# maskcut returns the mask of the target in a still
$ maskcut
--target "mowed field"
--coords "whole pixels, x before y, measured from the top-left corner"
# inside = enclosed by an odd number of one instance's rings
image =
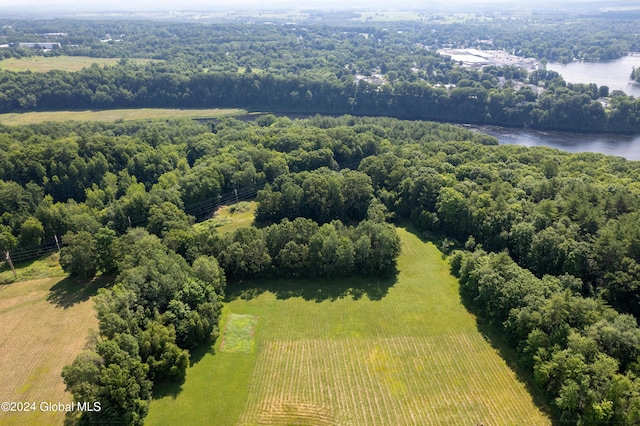
[[[95,63],[101,67],[113,65],[117,64],[120,60],[119,58],[97,58],[81,56],[54,56],[50,57],[36,56],[23,58],[8,58],[0,61],[0,69],[5,69],[13,71],[22,71],[45,72],[53,70],[70,71],[78,71],[84,68],[88,68]],[[129,61],[143,64],[151,62],[161,62],[157,60],[138,58],[136,59],[129,59]]]
[[[64,277],[55,277],[0,285],[0,402],[23,402],[36,403],[36,412],[0,412],[0,425],[62,425],[66,414],[40,411],[40,403],[72,403],[72,395],[66,392],[61,373],[63,366],[70,364],[85,345],[91,328],[97,329],[97,321],[91,297],[102,283],[100,279],[93,283],[80,283]]]
[[[108,122],[120,120],[126,121],[146,119],[205,118],[209,118],[240,115],[245,114],[246,110],[232,109],[170,109],[138,108],[133,109],[93,110],[67,111],[49,111],[0,114],[0,124],[9,125],[24,125],[35,124],[45,122],[60,122],[72,120],[79,121],[99,121]]]
[[[449,274],[447,265],[434,245],[423,241],[405,229],[399,229],[403,250],[399,260],[399,276],[389,281],[366,280],[299,282],[282,280],[244,283],[242,293],[229,288],[231,301],[225,305],[221,327],[224,332],[214,347],[204,353],[195,353],[185,383],[179,387],[162,389],[152,403],[146,425],[180,424],[201,425],[488,425],[545,425],[551,422],[534,403],[525,386],[478,330],[474,318],[460,303],[457,280]],[[294,290],[302,284],[307,288],[302,293]]]

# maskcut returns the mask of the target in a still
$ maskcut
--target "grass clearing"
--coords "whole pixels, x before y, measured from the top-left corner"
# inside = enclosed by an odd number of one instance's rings
[[[481,423],[495,425],[545,425],[551,423],[535,404],[526,387],[478,330],[475,319],[461,304],[457,280],[449,274],[447,265],[434,245],[424,242],[406,230],[399,229],[403,247],[397,278],[386,281],[372,279],[307,281],[304,292],[296,288],[301,282],[285,280],[246,282],[241,292],[228,287],[230,301],[224,305],[221,326],[224,330],[237,314],[257,317],[254,336],[254,348],[247,353],[220,351],[220,342],[194,359],[182,388],[158,394],[152,402],[147,425],[177,424],[258,425],[306,424],[321,425],[444,425]]]
[[[2,373],[0,377],[0,401],[35,402],[37,410],[33,412],[0,412],[0,425],[60,425],[64,423],[65,412],[43,412],[38,409],[41,402],[60,403],[72,403],[72,395],[66,392],[61,373],[63,367],[71,362],[84,347],[91,328],[98,328],[91,298],[97,290],[108,282],[109,277],[102,277],[90,282],[80,282],[66,277],[51,277],[36,280],[0,285],[0,353],[2,357]]]
[[[64,276],[65,274],[59,263],[59,252],[53,252],[51,254],[35,260],[20,262],[15,264],[17,278],[13,273],[6,261],[0,263],[0,284],[6,284],[14,282],[43,278]]]
[[[120,120],[127,121],[147,119],[173,119],[178,118],[205,119],[246,114],[246,110],[234,109],[170,109],[138,108],[132,109],[92,110],[70,111],[45,111],[33,112],[0,114],[0,124],[9,125],[24,125],[35,124],[44,122],[83,121],[95,121],[110,122]]]
[[[232,232],[239,228],[249,226],[252,224],[257,206],[257,202],[254,201],[248,202],[243,201],[229,206],[224,206],[219,209],[216,212],[213,219],[222,225],[217,228],[220,233]]]
[[[94,63],[101,67],[115,65],[122,59],[116,58],[97,58],[81,56],[53,56],[51,57],[37,56],[23,58],[8,58],[0,61],[0,69],[4,69],[12,71],[21,71],[44,72],[53,70],[70,71],[79,71],[90,66]],[[151,62],[162,62],[158,60],[139,58],[127,59],[132,62],[144,64]]]
[[[247,354],[250,353],[254,345],[254,338],[253,340],[254,331],[257,321],[257,317],[246,314],[236,314],[230,313],[227,319],[227,322],[220,345],[220,351],[232,353],[239,352]]]

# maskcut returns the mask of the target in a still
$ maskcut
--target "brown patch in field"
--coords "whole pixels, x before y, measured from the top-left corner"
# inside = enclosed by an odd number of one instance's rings
[[[336,424],[335,417],[327,407],[320,406],[313,404],[290,401],[273,401],[267,405],[269,407],[261,412],[258,422],[259,425],[302,425],[331,426]]]

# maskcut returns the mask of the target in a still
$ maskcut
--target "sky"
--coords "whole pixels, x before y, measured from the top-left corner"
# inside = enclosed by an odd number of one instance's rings
[[[59,9],[80,11],[87,10],[95,11],[100,10],[204,10],[231,9],[272,9],[281,8],[294,9],[315,8],[338,9],[358,8],[411,9],[418,8],[427,10],[435,5],[446,5],[458,7],[488,5],[534,5],[541,1],[525,0],[516,1],[510,0],[395,0],[391,2],[387,0],[350,0],[346,2],[342,0],[211,0],[65,0],[0,0],[0,8],[19,8],[35,10],[53,9]],[[563,0],[563,2],[588,2],[597,0]]]
[[[123,7],[136,7],[143,8],[156,7],[183,9],[193,8],[200,9],[205,9],[227,7],[262,7],[267,8],[277,6],[284,6],[298,9],[312,6],[344,7],[353,3],[342,0],[268,0],[264,1],[254,0],[128,0],[109,0],[105,1],[87,0],[2,0],[2,6],[10,6],[37,7],[71,5],[78,7],[116,9]],[[426,8],[433,3],[442,3],[443,1],[398,0],[391,3],[387,0],[366,0],[361,3],[375,6],[398,7],[407,6],[411,7],[422,6]],[[510,0],[452,0],[448,3],[467,3],[471,4],[505,2]]]

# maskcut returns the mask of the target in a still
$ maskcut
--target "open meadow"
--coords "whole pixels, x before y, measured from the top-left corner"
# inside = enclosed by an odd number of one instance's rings
[[[0,69],[5,69],[13,71],[22,71],[45,72],[53,70],[70,71],[78,71],[84,68],[88,68],[95,63],[101,67],[113,65],[117,64],[121,59],[117,58],[98,58],[82,56],[53,56],[49,57],[41,56],[34,56],[22,58],[7,58],[0,61]],[[160,62],[157,60],[138,58],[129,59],[129,61],[143,64],[151,62]]]
[[[110,122],[120,120],[126,121],[148,119],[168,119],[181,118],[204,119],[245,114],[247,111],[236,109],[173,109],[137,108],[135,109],[93,110],[67,111],[48,111],[0,114],[0,124],[9,125],[24,125],[35,124],[43,122],[62,122],[71,120],[78,121],[95,121]]]
[[[221,325],[221,336],[213,347],[192,354],[192,364],[183,385],[163,388],[157,392],[146,421],[150,425],[182,424],[199,425],[454,425],[543,425],[551,423],[535,404],[526,387],[478,330],[475,319],[461,304],[457,280],[449,274],[447,263],[433,244],[424,242],[405,229],[399,229],[403,250],[399,260],[399,275],[387,280],[365,279],[309,281],[305,282],[281,280],[245,282],[227,287],[229,302],[225,304]]]
[[[71,363],[86,343],[91,328],[97,329],[97,321],[91,297],[104,282],[103,278],[90,283],[79,283],[71,279],[59,276],[0,285],[0,359],[1,363],[0,386],[0,402],[24,402],[35,403],[36,411],[24,412],[0,412],[0,425],[62,425],[66,414],[59,412],[43,412],[40,408],[41,403],[60,403],[67,404],[72,402],[72,395],[66,392],[61,373],[63,367]]]

